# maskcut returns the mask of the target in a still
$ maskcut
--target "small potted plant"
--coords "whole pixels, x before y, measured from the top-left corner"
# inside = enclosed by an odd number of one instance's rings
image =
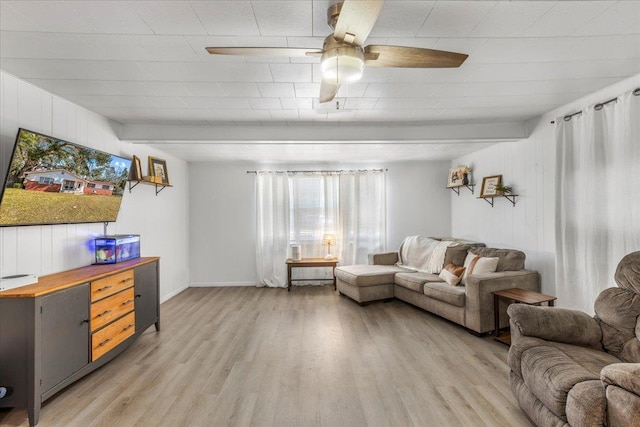
[[[511,193],[512,193],[513,190],[511,186],[506,186],[501,184],[497,184],[495,187],[496,193],[498,195],[507,195]]]

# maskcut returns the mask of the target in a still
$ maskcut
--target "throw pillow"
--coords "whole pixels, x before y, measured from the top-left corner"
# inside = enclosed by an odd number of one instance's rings
[[[442,279],[448,284],[452,286],[455,286],[459,284],[462,278],[465,268],[461,266],[457,266],[452,263],[448,263],[440,273],[439,276]]]
[[[463,285],[466,285],[467,277],[476,274],[492,273],[496,271],[499,259],[499,257],[481,257],[472,253],[469,253],[466,258],[464,264],[465,270],[461,281]]]

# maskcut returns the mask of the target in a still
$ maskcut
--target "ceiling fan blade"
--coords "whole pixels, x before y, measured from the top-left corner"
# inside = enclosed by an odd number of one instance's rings
[[[399,46],[369,45],[364,48],[365,62],[365,66],[384,67],[430,68],[457,68],[465,61],[468,55],[459,53],[420,48]]]
[[[340,85],[336,83],[322,80],[321,84],[320,93],[320,103],[324,103],[333,100],[337,93],[339,89]]]
[[[334,32],[334,37],[339,40],[352,44],[361,46],[370,33],[380,13],[384,0],[345,0],[340,11]]]
[[[227,55],[249,55],[272,56],[279,56],[300,57],[321,55],[324,51],[321,49],[305,48],[289,48],[267,47],[207,47],[206,49],[210,54]]]

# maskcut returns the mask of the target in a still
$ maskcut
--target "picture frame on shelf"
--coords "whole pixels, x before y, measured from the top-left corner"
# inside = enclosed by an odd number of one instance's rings
[[[135,181],[141,181],[143,178],[141,162],[140,158],[135,155],[133,155],[132,163],[131,167],[130,176],[130,180]]]
[[[496,188],[496,186],[501,184],[502,180],[502,175],[497,175],[493,176],[488,176],[483,178],[481,190],[480,197],[490,197],[498,195]]]
[[[169,185],[170,184],[169,180],[168,171],[167,167],[166,160],[150,156],[149,155],[148,161],[149,159],[149,174],[153,177],[160,178],[158,181],[165,185]]]
[[[465,172],[469,169],[465,166],[459,166],[454,168],[449,169],[449,173],[448,177],[447,188],[452,188],[459,187],[465,185],[464,181],[463,183]]]

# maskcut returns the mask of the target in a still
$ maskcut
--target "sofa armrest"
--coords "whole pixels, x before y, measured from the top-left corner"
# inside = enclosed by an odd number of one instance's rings
[[[636,426],[640,425],[640,383],[638,379],[640,376],[640,363],[616,363],[604,367],[601,371],[601,380],[605,387],[605,392],[607,403],[606,414],[608,426]]]
[[[473,275],[466,278],[467,283],[465,287],[465,326],[479,334],[494,330],[493,302],[493,296],[492,292],[516,287],[534,291],[540,291],[540,277],[537,271],[523,270],[516,271],[505,271],[492,273]],[[504,322],[504,326],[508,325],[506,313],[506,305],[502,304],[501,319]]]
[[[640,398],[640,383],[638,380],[640,377],[640,363],[616,363],[604,367],[601,372],[600,376],[604,386],[614,385],[624,389],[629,392],[638,395]]]
[[[369,265],[393,265],[397,263],[399,259],[397,250],[392,252],[372,253],[368,254],[368,260]]]
[[[508,363],[513,374],[522,379],[522,357],[528,349],[547,346],[552,341],[584,346],[598,350],[602,350],[601,337],[601,331],[597,321],[583,312],[553,307],[532,306],[525,304],[511,304],[507,311],[510,318],[511,332],[511,343],[508,356]]]
[[[553,307],[542,307],[523,304],[511,304],[508,309],[511,326],[518,329],[518,335],[539,338],[545,340],[590,347],[601,350],[602,333],[598,321],[583,312]]]

